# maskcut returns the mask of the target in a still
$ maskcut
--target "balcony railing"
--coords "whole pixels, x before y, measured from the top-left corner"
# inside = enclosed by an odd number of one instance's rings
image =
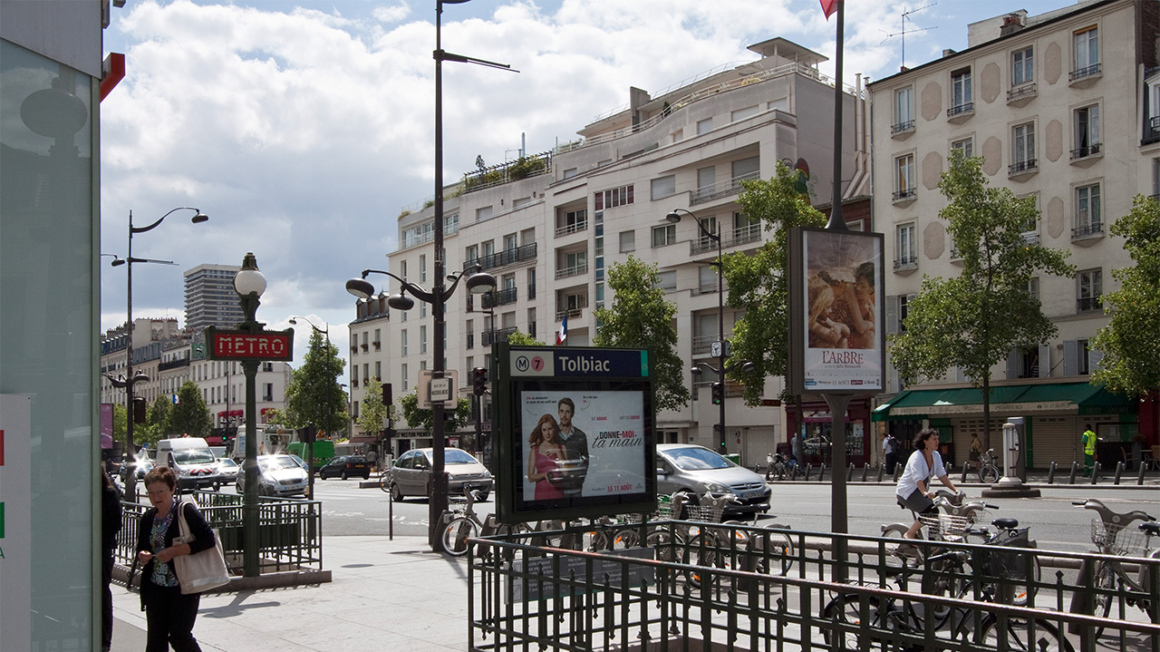
[[[464,175],[463,184],[464,192],[468,193],[487,188],[505,184],[510,182],[548,173],[552,168],[552,152],[545,152],[538,154],[520,158],[514,161],[486,168]]]
[[[1094,297],[1090,297],[1077,299],[1077,311],[1082,312],[1093,311],[1102,309],[1102,296],[1098,296]]]
[[[474,332],[470,332],[466,334],[466,349],[474,349]]]
[[[190,358],[179,358],[174,360],[159,363],[158,368],[159,371],[165,371],[171,369],[182,367],[190,365]]]
[[[353,379],[352,378],[351,383],[352,388],[356,388],[359,387],[359,382],[357,379]]]
[[[727,248],[746,244],[761,240],[761,224],[757,223],[734,229],[722,242],[722,247]],[[715,250],[717,245],[715,241],[709,238],[702,236],[690,242],[690,252],[692,256],[706,251]]]
[[[1081,68],[1077,69],[1071,72],[1069,76],[1069,81],[1073,82],[1098,75],[1101,73],[1101,64],[1097,63]]]
[[[710,334],[708,335],[694,335],[692,345],[692,355],[710,355],[712,343],[718,340],[717,334]]]
[[[1008,102],[1016,101],[1022,99],[1033,97],[1037,96],[1037,85],[1034,83],[1028,83],[1008,90],[1007,96]]]
[[[1009,166],[1009,176],[1037,171],[1037,160],[1034,158],[1030,158],[1022,161],[1018,161],[1010,165]]]
[[[557,270],[556,275],[556,279],[561,279],[586,274],[588,270],[588,266],[587,261],[579,264],[563,268]]]
[[[760,172],[754,172],[732,178],[732,179],[708,186],[701,187],[692,193],[690,200],[690,204],[699,204],[740,193],[741,189],[741,182],[745,180],[755,180],[760,178]]]
[[[584,231],[588,228],[588,220],[581,220],[557,228],[555,232],[555,237],[561,237],[567,235]]]
[[[518,298],[518,288],[513,287],[491,292],[482,295],[481,303],[484,310],[516,302]]]
[[[583,314],[583,308],[569,308],[565,309],[557,310],[555,316],[555,321],[562,321],[565,315],[571,319],[580,318]]]
[[[1071,150],[1071,160],[1075,160],[1097,155],[1101,152],[1101,143],[1095,143],[1089,146],[1081,147]]]
[[[915,129],[915,121],[913,120],[906,121],[894,124],[891,128],[891,133],[893,134],[906,133]]]
[[[916,196],[916,188],[907,188],[909,189],[898,190],[893,193],[893,201],[902,201],[915,198]]]
[[[466,272],[478,264],[482,271],[522,262],[534,260],[537,256],[537,243],[529,243],[516,248],[508,249],[465,261],[463,268]]]
[[[518,330],[515,326],[501,329],[481,332],[481,341],[483,346],[491,346],[496,343],[506,341],[509,336]]]
[[[901,256],[894,261],[894,270],[903,270],[917,268],[917,255],[907,255],[905,256]]]
[[[381,341],[375,341],[371,343],[376,351],[382,350],[381,349]]]
[[[951,107],[947,111],[948,118],[951,118],[968,114],[974,114],[974,107],[973,102],[966,102],[959,105]]]
[[[534,283],[527,286],[527,299],[531,300],[536,298],[536,286]]]
[[[1144,134],[1140,145],[1147,145],[1155,142],[1160,141],[1160,115],[1152,117],[1148,120],[1144,130]]]
[[[1072,229],[1072,238],[1074,239],[1088,237],[1102,232],[1102,224],[1100,221],[1096,221],[1085,224],[1081,224]]]

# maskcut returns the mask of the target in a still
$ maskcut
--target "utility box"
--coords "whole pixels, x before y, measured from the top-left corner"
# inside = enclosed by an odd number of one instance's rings
[[[1003,426],[1003,477],[1017,477],[1021,480],[1026,480],[1026,470],[1023,462],[1024,417],[1010,417]]]

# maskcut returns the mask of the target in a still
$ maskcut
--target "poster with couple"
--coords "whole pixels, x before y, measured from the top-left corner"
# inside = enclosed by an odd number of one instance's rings
[[[520,393],[517,403],[520,410],[518,441],[516,463],[522,482],[522,500],[526,502],[572,502],[577,498],[599,498],[644,493],[646,489],[645,400],[641,391],[525,391]]]

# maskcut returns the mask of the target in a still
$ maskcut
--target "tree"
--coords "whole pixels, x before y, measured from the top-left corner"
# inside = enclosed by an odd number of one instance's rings
[[[1030,292],[1030,279],[1040,274],[1072,276],[1075,268],[1066,262],[1067,253],[1027,242],[1023,234],[1034,227],[1040,218],[1033,198],[1017,199],[1009,189],[989,187],[981,170],[981,158],[966,159],[956,151],[952,156],[949,171],[943,174],[938,187],[950,202],[938,215],[947,222],[954,249],[962,259],[963,269],[959,276],[947,279],[924,276],[920,293],[909,305],[903,333],[892,337],[891,358],[906,385],[922,376],[938,379],[952,367],[960,367],[975,386],[983,389],[984,448],[990,448],[989,430],[991,366],[1005,359],[1013,348],[1037,345],[1052,338],[1058,330],[1042,312],[1040,301]]]
[[[545,343],[537,340],[531,336],[520,331],[516,329],[516,331],[508,335],[506,340],[509,344],[517,346],[545,346]]]
[[[402,415],[409,427],[414,428],[420,427],[429,432],[433,425],[433,410],[418,407],[417,390],[403,396],[399,399],[402,410]],[[450,429],[459,429],[467,426],[471,419],[471,403],[466,397],[460,397],[453,413],[445,409],[444,415],[453,416],[453,420],[448,420],[452,424]]]
[[[656,382],[656,406],[658,410],[677,410],[687,405],[691,394],[684,381],[685,376],[684,363],[677,351],[677,334],[673,322],[677,309],[675,304],[666,300],[657,265],[645,263],[631,255],[625,262],[612,264],[608,272],[608,286],[614,293],[611,308],[598,308],[595,313],[598,329],[594,340],[595,346],[637,348],[652,347],[654,377]]]
[[[312,328],[310,343],[303,364],[292,372],[292,377],[286,391],[287,404],[286,417],[295,428],[309,424],[330,435],[344,431],[347,420],[347,395],[337,381],[344,371],[345,361],[338,357],[338,348],[324,340],[320,332]]]
[[[278,408],[271,408],[265,414],[267,424],[280,426],[285,429],[292,430],[296,428],[291,423],[290,417],[285,410]]]
[[[191,437],[207,437],[212,431],[212,420],[207,406],[203,399],[200,391],[195,383],[187,380],[178,390],[178,402],[173,408],[169,418],[169,426],[171,431],[167,434],[178,435],[187,434]]]
[[[1120,289],[1103,295],[1104,309],[1111,317],[1110,324],[1097,333],[1093,346],[1104,354],[1090,381],[1103,384],[1114,391],[1133,396],[1160,391],[1160,294],[1157,290],[1160,285],[1160,202],[1137,195],[1131,213],[1116,220],[1111,229],[1111,235],[1125,237],[1124,248],[1135,263],[1133,267],[1120,268],[1111,272],[1114,279],[1120,283]]]
[[[377,434],[385,428],[387,420],[393,416],[394,410],[392,405],[385,405],[382,400],[382,385],[377,379],[371,378],[366,383],[359,416],[357,422],[364,432],[370,434]]]
[[[173,413],[173,404],[170,395],[162,394],[157,397],[147,409],[146,416],[146,423],[135,428],[134,438],[137,443],[155,443],[161,439],[168,437],[173,430],[171,426],[171,417]]]
[[[762,397],[766,376],[784,376],[787,372],[789,347],[788,284],[788,246],[790,229],[797,227],[820,227],[826,224],[825,216],[809,205],[797,186],[798,174],[779,162],[774,176],[768,180],[742,181],[743,191],[739,198],[745,217],[764,224],[765,230],[774,234],[755,254],[737,253],[725,256],[724,273],[728,288],[727,305],[744,310],[744,316],[735,323],[731,342],[733,359],[750,361],[755,365],[751,372],[743,373],[737,368],[731,375],[741,380],[744,386],[743,395],[747,405],[757,405]]]
[[[127,411],[126,406],[122,403],[117,403],[113,405],[113,435],[114,441],[118,441],[125,445],[126,440],[127,418]]]

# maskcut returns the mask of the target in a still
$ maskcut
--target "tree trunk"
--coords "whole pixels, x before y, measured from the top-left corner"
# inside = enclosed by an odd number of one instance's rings
[[[984,374],[982,387],[983,397],[983,427],[984,431],[983,438],[983,447],[985,451],[991,449],[990,430],[990,398],[989,394],[990,388],[990,373]]]

